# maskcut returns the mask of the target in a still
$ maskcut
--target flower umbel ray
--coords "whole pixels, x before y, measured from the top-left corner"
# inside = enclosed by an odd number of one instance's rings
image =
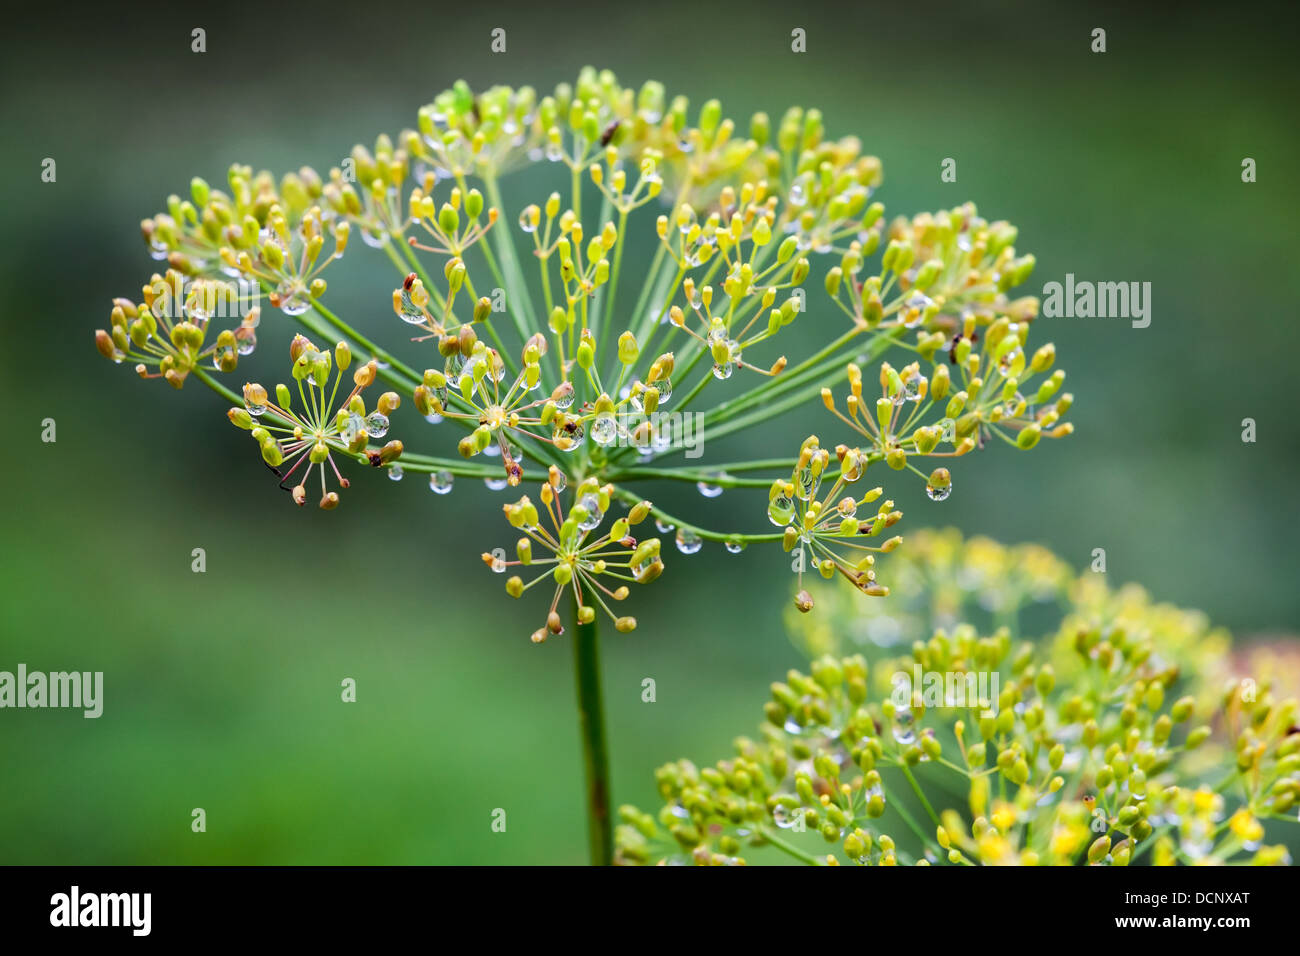
[[[553,465],[540,490],[541,512],[527,495],[502,507],[509,523],[525,534],[516,543],[516,560],[508,561],[498,554],[484,553],[481,558],[494,572],[503,573],[510,568],[530,568],[540,565],[544,569],[528,582],[516,574],[507,579],[506,592],[517,598],[544,580],[555,585],[545,625],[533,632],[531,639],[536,644],[565,631],[558,606],[566,591],[572,592],[579,623],[590,624],[595,618],[597,605],[612,619],[617,630],[625,633],[636,629],[636,618],[615,613],[609,604],[624,601],[630,592],[626,582],[609,588],[600,579],[647,584],[659,577],[663,570],[658,537],[639,541],[630,534],[631,526],[641,523],[652,512],[649,502],[638,502],[625,516],[615,519],[603,535],[597,532],[614,498],[614,488],[590,477],[578,485],[567,514],[559,498],[566,485],[562,473]],[[534,543],[551,556],[534,557]],[[549,526],[542,520],[541,511],[545,511]]]
[[[367,462],[377,468],[395,463],[404,450],[401,441],[391,440],[378,450],[368,450],[369,438],[383,438],[389,427],[388,415],[400,405],[400,397],[390,391],[380,396],[376,410],[367,416],[361,392],[375,381],[378,364],[373,360],[355,369],[352,390],[335,406],[344,373],[351,363],[350,347],[340,341],[333,352],[318,350],[306,337],[298,335],[291,344],[292,374],[297,386],[302,411],[293,410],[289,386],[277,384],[275,402],[271,402],[264,386],[248,382],[243,389],[245,408],[231,407],[227,417],[238,427],[249,430],[258,443],[266,463],[281,479],[281,488],[303,468],[292,491],[293,500],[300,506],[306,503],[306,483],[313,469],[319,471],[321,491],[320,508],[328,510],[338,507],[339,495],[327,487],[327,465],[341,488],[349,488],[349,481],[341,474],[333,457],[335,451]],[[331,365],[338,366],[330,388]]]

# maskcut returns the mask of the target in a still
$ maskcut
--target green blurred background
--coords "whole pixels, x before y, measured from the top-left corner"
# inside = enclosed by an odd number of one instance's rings
[[[232,161],[275,170],[336,165],[354,143],[413,124],[417,108],[457,78],[551,87],[588,63],[614,69],[627,85],[655,77],[698,103],[717,95],[730,116],[819,105],[831,136],[855,132],[886,165],[881,198],[892,215],[976,200],[982,214],[1020,226],[1019,248],[1039,257],[1028,291],[1062,278],[1151,281],[1155,318],[1144,331],[1119,320],[1042,319],[1034,340],[1054,340],[1076,399],[1076,435],[1021,456],[998,446],[960,469],[954,496],[936,505],[905,480],[890,488],[911,527],[952,524],[1007,541],[1038,540],[1081,568],[1104,546],[1113,581],[1141,580],[1157,597],[1201,608],[1242,636],[1296,633],[1295,485],[1300,429],[1292,412],[1298,275],[1294,28],[1285,9],[1240,4],[1145,13],[1120,4],[1067,11],[1017,4],[803,6],[724,3],[396,8],[378,2],[336,9],[262,5],[256,15],[162,7],[30,8],[9,18],[3,75],[2,372],[6,433],[0,532],[0,669],[104,670],[105,716],[92,722],[71,711],[0,711],[0,863],[537,863],[585,861],[580,765],[568,640],[528,644],[537,609],[510,602],[476,556],[511,540],[497,510],[504,497],[464,478],[450,497],[432,496],[419,475],[397,485],[363,474],[336,513],[292,509],[213,395],[194,382],[178,394],[100,359],[90,339],[116,295],[135,295],[152,270],[137,225],[197,174],[219,184]],[[780,628],[791,577],[781,550],[754,546],[736,557],[711,544],[695,557],[668,554],[668,575],[636,599],[637,633],[605,636],[606,689],[617,800],[653,805],[653,767],[682,755],[713,761],[758,721],[768,682],[800,662]],[[330,305],[363,329],[396,338],[389,264],[359,245],[331,280]],[[733,491],[709,502],[677,498],[715,527],[762,525],[762,494]],[[811,411],[738,441],[726,458],[783,454],[825,416]],[[288,323],[266,321],[255,370],[288,341]],[[428,430],[408,448],[447,455],[451,435]],[[488,53],[489,30],[507,28],[508,53]],[[1088,52],[1092,27],[1108,29],[1108,53]],[[358,680],[358,704],[339,703],[341,678]],[[791,28],[807,29],[808,53],[789,53]],[[957,184],[939,182],[942,158],[958,160]],[[207,54],[190,53],[192,27],[207,29]],[[190,833],[192,807],[206,808],[208,833]],[[206,548],[207,574],[190,573],[193,547]],[[43,418],[57,419],[57,444],[40,443]],[[1240,182],[1245,156],[1258,161],[1258,184]],[[42,158],[57,159],[57,183],[40,182]],[[1258,421],[1258,443],[1242,444],[1242,418]],[[641,703],[642,678],[657,680],[658,703]],[[490,812],[507,809],[507,833],[490,832]]]

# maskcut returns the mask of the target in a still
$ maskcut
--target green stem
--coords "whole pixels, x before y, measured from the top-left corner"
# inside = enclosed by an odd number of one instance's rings
[[[765,841],[794,858],[809,865],[818,866],[825,865],[822,861],[777,837],[769,828],[761,827],[757,829],[762,835]]]
[[[593,620],[590,624],[575,623],[574,651],[576,691],[584,758],[587,799],[587,816],[591,864],[596,866],[611,865],[613,860],[613,837],[610,804],[609,770],[601,682],[597,622]]]
[[[911,770],[905,762],[900,760],[899,766],[919,800],[935,825],[940,825],[940,820],[915,778]]]

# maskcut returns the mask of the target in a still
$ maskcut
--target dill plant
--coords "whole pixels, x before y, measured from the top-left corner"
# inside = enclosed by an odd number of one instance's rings
[[[293,503],[336,509],[358,466],[427,478],[436,495],[467,481],[523,491],[502,508],[519,537],[513,553],[484,551],[483,562],[517,599],[545,592],[529,634],[539,645],[572,627],[593,862],[614,857],[596,620],[602,613],[623,633],[637,626],[623,606],[634,587],[656,581],[666,565],[658,529],[685,556],[711,542],[735,553],[754,543],[780,543],[813,571],[871,597],[889,593],[875,562],[902,542],[884,534],[902,518],[882,484],[857,490],[866,473],[920,479],[934,501],[951,494],[955,461],[994,442],[1022,450],[1072,431],[1053,346],[1029,347],[1038,299],[1011,294],[1033,269],[1034,257],[1017,253],[1014,226],[982,218],[973,204],[890,219],[875,197],[883,168],[855,136],[829,137],[819,110],[791,107],[775,122],[761,112],[740,127],[711,99],[695,110],[656,81],[625,89],[610,72],[587,69],[552,92],[497,86],[475,93],[462,81],[419,110],[414,127],[359,147],[325,176],[308,167],[279,176],[233,165],[222,190],[199,178],[141,225],[147,251],[165,267],[133,298],[117,298],[95,344],[103,356],[178,389],[194,378],[227,402],[229,421],[248,432]],[[681,460],[685,427],[693,420],[710,441],[759,427],[809,402],[825,404],[834,444],[773,431],[771,458],[702,464]],[[393,270],[380,290],[396,316],[385,323],[341,317],[327,305],[329,266],[357,245]],[[766,489],[750,528],[724,528],[653,505],[642,489],[662,481],[695,484],[707,499],[726,489]],[[533,166],[555,182],[529,202],[507,209],[500,181]],[[250,287],[260,302],[233,321],[222,306]],[[261,338],[289,337],[287,375],[279,343],[256,373]],[[625,259],[626,236],[639,233],[653,240],[653,254]],[[808,612],[814,604],[801,573],[795,607]]]

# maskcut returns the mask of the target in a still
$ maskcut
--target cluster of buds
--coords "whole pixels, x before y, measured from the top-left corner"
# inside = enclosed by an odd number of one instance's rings
[[[663,572],[659,538],[636,539],[630,529],[644,521],[651,512],[650,502],[637,502],[625,516],[613,519],[603,534],[599,530],[615,497],[614,488],[589,477],[574,489],[567,513],[559,498],[567,487],[563,473],[553,466],[539,492],[541,506],[549,518],[549,527],[542,521],[538,507],[527,495],[502,508],[510,525],[524,533],[515,544],[516,559],[507,561],[502,552],[482,554],[483,561],[493,572],[504,573],[509,569],[541,566],[540,573],[528,581],[514,574],[506,582],[506,592],[516,599],[542,581],[554,586],[545,624],[530,636],[534,644],[565,632],[559,604],[567,591],[571,594],[579,625],[590,625],[596,618],[596,605],[608,615],[618,632],[629,633],[637,627],[635,617],[617,614],[607,602],[620,603],[629,596],[628,583],[649,584]],[[551,556],[534,556],[534,544]],[[625,582],[608,587],[600,579]]]
[[[941,331],[923,337],[919,351],[933,366],[928,378],[916,361],[899,370],[886,361],[880,366],[878,398],[864,395],[862,369],[854,362],[847,366],[849,391],[841,412],[829,387],[821,389],[824,407],[870,443],[864,447],[869,461],[883,461],[895,470],[909,469],[927,480],[927,493],[932,500],[945,500],[952,491],[952,477],[947,467],[936,467],[927,475],[909,462],[914,458],[957,458],[974,451],[994,436],[1024,451],[1034,447],[1042,437],[1059,438],[1072,434],[1073,425],[1060,421],[1074,401],[1069,393],[1056,397],[1065,375],[1060,369],[1043,379],[1027,400],[1023,393],[1034,376],[1047,372],[1055,360],[1054,345],[1043,345],[1026,361],[1024,347],[1029,325],[999,318],[986,329],[984,355],[974,350],[976,320],[973,314],[964,319],[961,333],[946,352],[938,351],[946,339]],[[954,383],[949,361],[957,370],[958,381]]]
[[[950,631],[962,623],[991,613],[1020,633],[1026,610],[1059,607],[1073,598],[1074,624],[1090,626],[1099,608],[1112,619],[1129,620],[1147,629],[1173,611],[1182,615],[1160,631],[1166,649],[1190,642],[1205,656],[1178,660],[1202,671],[1210,656],[1222,652],[1222,645],[1200,620],[1165,605],[1157,609],[1129,588],[1121,605],[1108,598],[1104,575],[1089,575],[1078,579],[1071,568],[1052,552],[1036,544],[1004,545],[982,535],[966,539],[955,529],[921,529],[908,533],[906,545],[890,557],[888,572],[890,591],[888,602],[861,602],[845,589],[822,585],[814,591],[819,613],[804,616],[791,607],[785,616],[786,628],[796,648],[809,660],[829,654],[838,657],[861,653],[876,661],[882,654],[926,640],[937,630]]]
[[[700,285],[689,275],[681,283],[687,309],[674,305],[668,311],[669,322],[686,333],[712,360],[712,374],[716,379],[727,380],[736,368],[748,368],[770,376],[778,375],[787,365],[786,356],[779,356],[768,369],[743,361],[743,351],[776,335],[804,310],[805,294],[800,287],[811,269],[807,259],[796,255],[799,243],[793,235],[778,244],[774,262],[766,264],[763,250],[773,242],[774,201],[760,204],[755,197],[763,197],[765,185],[744,184],[738,200],[732,187],[724,188],[718,211],[712,212],[702,225],[690,205],[682,205],[677,214],[678,247],[673,248],[667,216],[659,216],[658,231],[662,242],[682,272],[707,264],[716,254],[725,273],[721,287],[722,297],[716,301],[713,285]],[[687,323],[687,312],[693,312],[702,331],[696,333]],[[778,304],[777,298],[788,290],[790,294]]]
[[[191,183],[191,199],[168,198],[168,212],[143,221],[141,230],[152,255],[167,260],[173,269],[187,276],[227,276],[255,280],[268,290],[271,302],[289,315],[301,315],[327,291],[322,271],[345,252],[351,227],[347,220],[318,205],[325,192],[319,174],[307,167],[283,177],[278,187],[269,172],[253,174],[248,167],[236,165],[229,170],[229,194],[214,188],[197,176]],[[330,254],[323,254],[327,234],[332,238]]]
[[[438,206],[433,197],[436,175],[431,171],[426,173],[420,186],[412,190],[408,204],[410,222],[422,228],[429,236],[434,245],[423,244],[414,237],[408,239],[409,245],[415,248],[461,260],[469,249],[484,238],[487,232],[497,222],[498,210],[494,208],[485,209],[482,193],[476,188],[463,193],[459,187],[453,187],[442,205]]]
[[[234,328],[221,329],[212,341],[207,337],[213,318],[225,318],[232,305],[238,305],[238,296],[232,284],[216,279],[200,279],[188,282],[181,272],[170,268],[165,275],[155,274],[142,291],[143,301],[137,304],[123,298],[114,300],[110,316],[110,330],[97,329],[95,336],[99,354],[117,363],[133,360],[141,378],[161,378],[179,390],[190,372],[209,359],[213,368],[225,372],[234,371],[241,355],[252,354],[257,342],[256,330],[260,320],[260,307],[252,306]]]
[[[864,539],[873,538],[903,518],[890,499],[879,503],[874,513],[860,514],[861,507],[874,505],[884,492],[879,486],[857,497],[844,492],[865,473],[865,460],[855,449],[836,448],[837,462],[832,469],[830,452],[820,447],[817,436],[809,436],[802,445],[790,479],[776,479],[769,489],[768,519],[782,530],[782,543],[786,552],[798,551],[799,590],[794,603],[800,612],[810,611],[815,605],[810,593],[802,587],[803,570],[809,562],[825,579],[840,574],[861,592],[873,596],[886,596],[890,590],[875,581],[875,555],[892,552],[903,540],[897,535],[876,546],[866,544]],[[835,482],[823,493],[823,481],[833,476]]]
[[[328,182],[321,188],[321,196],[330,215],[342,222],[356,224],[366,245],[376,248],[384,247],[391,237],[402,235],[408,223],[404,216],[400,193],[410,173],[410,154],[406,148],[395,148],[390,138],[383,133],[376,139],[373,151],[360,144],[354,146],[346,162],[349,168],[346,173],[337,167],[330,170]]]
[[[352,362],[350,347],[340,341],[332,352],[319,350],[305,336],[296,336],[290,346],[292,370],[302,409],[293,409],[290,388],[284,383],[276,385],[274,403],[262,385],[248,382],[243,389],[244,406],[231,408],[227,416],[234,425],[249,432],[259,446],[265,463],[279,476],[282,489],[296,479],[290,495],[299,506],[306,504],[306,484],[313,469],[320,471],[321,509],[331,510],[339,504],[339,494],[327,488],[327,465],[342,489],[350,486],[333,459],[336,452],[380,468],[395,468],[404,448],[401,441],[391,440],[375,451],[369,448],[370,439],[382,439],[389,430],[389,415],[400,405],[400,397],[391,391],[381,395],[374,410],[367,414],[362,392],[376,380],[377,364],[374,360],[358,367],[352,375],[353,389],[335,406],[342,378]]]
[[[1207,659],[1224,656],[1220,636],[1197,614],[1139,601],[1131,591],[1103,598],[1064,579],[1051,555],[943,534],[920,537],[919,546],[937,558],[932,608],[944,607],[945,580],[979,564],[997,565],[1018,555],[1032,556],[1039,566],[1023,583],[1070,604],[1057,636],[1018,644],[1005,626],[985,635],[966,622],[934,630],[904,657],[829,653],[773,685],[759,740],[738,740],[736,756],[699,771],[687,760],[666,765],[656,775],[665,804],[657,817],[624,807],[619,835],[621,859],[629,863],[685,860],[705,864],[744,862],[748,852],[769,846],[811,863],[999,865],[1278,864],[1291,862],[1285,845],[1265,845],[1265,823],[1295,820],[1300,798],[1300,702],[1275,695],[1270,679],[1222,682]],[[907,830],[884,833],[880,822],[892,807]],[[903,794],[915,794],[929,821],[919,823]]]

